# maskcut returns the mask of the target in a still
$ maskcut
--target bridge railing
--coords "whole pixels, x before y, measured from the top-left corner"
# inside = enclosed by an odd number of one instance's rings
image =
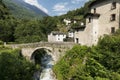
[[[38,42],[34,43],[30,43],[16,44],[10,44],[5,46],[9,46],[13,48],[22,48],[25,47],[23,48],[28,47],[41,47],[39,46],[43,47],[41,46],[54,47],[70,47],[75,45],[75,43],[71,42]]]

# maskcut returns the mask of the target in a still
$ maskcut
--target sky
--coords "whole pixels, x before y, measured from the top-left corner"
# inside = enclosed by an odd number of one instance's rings
[[[81,7],[85,4],[85,2],[89,1],[87,0],[24,0],[25,2],[35,6],[39,8],[49,15],[52,16],[56,16],[64,14],[68,12],[69,11],[74,10]]]

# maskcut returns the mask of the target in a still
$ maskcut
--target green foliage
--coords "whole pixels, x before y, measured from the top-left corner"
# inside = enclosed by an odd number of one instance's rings
[[[111,75],[111,80],[120,80],[120,73],[113,72]]]
[[[66,18],[71,19],[77,19],[82,21],[85,22],[85,20],[83,16],[90,11],[88,5],[93,1],[89,1],[87,2],[86,2],[84,6],[75,10],[70,11],[66,14],[59,16],[59,20],[62,20]]]
[[[47,35],[52,31],[57,30],[57,21],[58,23],[57,19],[56,19],[53,17],[44,17],[42,21],[41,20],[42,26],[42,32],[46,34]]]
[[[9,12],[7,7],[1,2],[0,7],[0,40],[5,41],[3,42],[14,41],[14,35],[13,37],[14,30],[15,25],[16,27],[16,21],[11,15]]]
[[[88,47],[84,46],[76,46],[72,49],[66,53],[66,54],[53,68],[56,75],[58,79],[59,80],[120,80],[120,53],[119,55],[120,51],[120,30],[118,30],[115,34],[108,36],[107,35],[101,39],[99,41],[97,46]]]
[[[82,47],[82,46],[75,45],[77,46],[73,47],[73,49],[67,52],[65,56],[58,62],[60,63],[58,63],[54,66],[54,70],[57,76],[58,80],[67,80],[71,79],[80,80],[81,78],[81,77],[83,74],[85,70],[84,69],[84,63],[86,63],[86,57],[89,57],[89,51],[90,49],[85,46]],[[79,76],[80,74],[81,76]]]
[[[0,40],[0,45],[3,45],[4,43],[4,42]]]
[[[14,30],[15,25],[16,27],[15,23],[15,20],[11,19],[7,20],[9,19],[5,20],[7,19],[3,20],[0,20],[0,38],[1,40],[6,42],[13,41],[14,41],[14,35],[13,37]]]
[[[0,52],[9,51],[11,51],[11,48],[7,47],[3,46],[5,45],[0,45]]]
[[[0,5],[0,40],[4,41],[5,42],[14,42],[25,43],[36,42],[43,41],[47,41],[47,37],[48,33],[50,33],[52,31],[56,29],[57,22],[56,22],[55,18],[51,17],[46,17],[42,19],[44,20],[31,19],[33,20],[29,19],[31,20],[25,19],[16,19],[10,15],[10,14],[8,10],[4,4],[2,2]]]
[[[55,29],[56,29],[56,24],[55,20],[51,17],[46,17],[42,20],[26,20],[20,21],[20,22],[15,29],[14,35],[16,40],[16,42],[24,43],[23,42],[25,43],[26,42],[33,42],[46,41],[47,39],[47,37],[48,33],[49,33]]]
[[[86,2],[84,6],[75,10],[74,10],[67,12],[68,13],[60,16],[55,16],[54,18],[57,23],[57,28],[58,30],[63,32],[67,32],[70,28],[78,27],[81,25],[78,23],[83,22],[85,23],[85,18],[84,17],[86,14],[87,13],[90,11],[88,5],[89,7],[89,4],[94,0],[88,0],[90,1]],[[66,26],[64,22],[63,21],[64,19],[77,20],[78,20],[80,21],[76,23],[78,24],[74,24],[70,25],[71,27]],[[67,28],[66,29],[66,27],[67,27]]]
[[[93,58],[89,58],[91,59],[88,59],[86,66],[87,74],[88,72],[90,76],[94,78],[95,77],[105,78],[109,76],[109,73],[103,65],[98,62]]]
[[[16,39],[17,42],[36,42],[41,41],[41,37],[44,37],[42,32],[39,30],[41,30],[39,25],[37,21],[31,21],[33,20],[30,21],[22,22],[22,25],[20,22],[15,29],[15,34],[14,35]]]
[[[101,53],[102,57],[100,57],[99,62],[102,63],[106,68],[107,66],[107,69],[117,72],[119,72],[120,74],[120,67],[119,69],[120,63],[120,59],[119,61],[120,56],[119,52],[120,54],[120,45],[119,47],[120,43],[120,34],[116,36],[112,35],[114,36],[106,36],[101,40],[100,40],[98,45],[99,53],[100,55]],[[115,64],[117,65],[114,65]]]
[[[80,23],[73,23],[71,26],[71,28],[76,28],[81,26]]]
[[[3,4],[2,0],[0,3],[0,19],[9,19],[10,17],[10,15],[8,9],[5,5],[6,4]]]
[[[20,50],[8,50],[6,51],[7,50],[1,52],[0,50],[0,65],[1,63],[0,68],[0,77],[1,75],[0,80],[33,80],[32,77],[35,70],[35,66],[31,63],[29,62],[25,59],[21,57],[20,58],[19,52],[20,54]]]
[[[19,19],[21,18],[15,19],[15,18],[11,16],[10,11],[9,12],[8,8],[12,8],[14,10],[19,10],[14,13],[15,14],[21,14],[19,12],[25,13],[23,12],[28,11],[20,8],[19,9],[19,5],[15,5],[14,3],[9,0],[3,0],[6,5],[7,3],[7,8],[2,2],[0,5],[0,26],[1,24],[0,29],[0,40],[4,41],[5,42],[14,42],[25,43],[36,42],[43,41],[47,41],[47,35],[52,31],[58,30],[60,31],[67,32],[67,29],[69,28],[66,28],[64,22],[63,24],[63,19],[66,18],[75,19],[73,18],[82,20],[83,19],[83,15],[84,15],[86,11],[85,11],[87,7],[83,7],[74,11],[72,11],[68,12],[68,14],[57,17],[56,16],[54,17],[45,17],[41,20],[33,19],[33,16],[31,16],[32,18],[32,20],[28,18]],[[22,14],[18,16],[20,17],[26,17],[28,16],[24,16],[24,14]],[[26,13],[25,14],[27,14],[29,17],[28,13],[30,12]],[[9,3],[11,4],[8,4]],[[16,7],[13,7],[14,6]]]

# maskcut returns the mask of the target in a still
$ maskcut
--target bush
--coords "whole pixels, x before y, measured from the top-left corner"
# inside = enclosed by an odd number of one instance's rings
[[[4,43],[4,42],[0,40],[0,45],[3,45]]]
[[[0,68],[0,80],[33,80],[32,77],[34,72],[36,68],[35,67],[32,63],[29,62],[25,59],[19,56],[21,55],[19,55],[20,51],[18,50],[10,50],[6,51],[0,52],[0,65],[1,63]]]
[[[70,50],[67,52],[66,53],[66,54],[53,68],[56,75],[58,79],[59,80],[120,80],[120,30],[119,30],[114,34],[109,36],[107,35],[101,39],[99,41],[97,46],[88,47],[84,46],[79,46],[81,45],[75,46]]]

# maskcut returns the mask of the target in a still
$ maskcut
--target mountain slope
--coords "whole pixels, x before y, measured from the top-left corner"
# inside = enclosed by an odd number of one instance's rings
[[[31,19],[36,18],[41,18],[45,16],[48,16],[46,13],[34,6],[26,3],[22,0],[3,0],[3,1],[5,4],[10,10],[10,11],[15,17],[20,18],[26,18],[28,19],[33,18]]]
[[[10,19],[13,18],[10,14],[8,9],[5,5],[4,2],[3,4],[1,0],[0,2],[0,20]]]

